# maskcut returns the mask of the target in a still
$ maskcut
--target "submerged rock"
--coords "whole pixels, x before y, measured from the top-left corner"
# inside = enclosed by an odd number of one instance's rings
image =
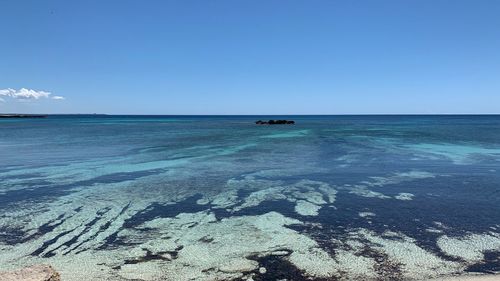
[[[34,265],[32,266],[13,271],[5,272],[0,272],[0,280],[5,281],[21,281],[19,280],[26,281],[61,281],[59,273],[54,270],[55,269],[48,265]]]
[[[259,120],[255,122],[258,125],[267,125],[284,124],[295,124],[295,121],[291,120],[271,120],[265,121]]]

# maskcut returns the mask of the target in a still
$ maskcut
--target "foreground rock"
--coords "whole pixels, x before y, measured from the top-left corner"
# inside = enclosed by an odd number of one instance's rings
[[[267,125],[284,124],[295,124],[295,121],[289,120],[272,120],[264,121],[261,120],[254,122],[259,125]]]
[[[0,272],[0,280],[5,281],[61,281],[60,276],[51,266],[47,265],[34,265],[29,267],[28,267],[14,271],[4,272]]]

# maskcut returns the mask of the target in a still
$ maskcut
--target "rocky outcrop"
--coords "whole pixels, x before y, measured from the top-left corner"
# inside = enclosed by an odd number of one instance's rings
[[[61,281],[59,273],[56,272],[55,269],[48,265],[34,265],[32,266],[13,271],[4,272],[0,272],[0,280],[3,281]]]
[[[295,121],[289,120],[271,120],[265,121],[259,120],[255,122],[258,125],[267,125],[284,124],[295,124]]]

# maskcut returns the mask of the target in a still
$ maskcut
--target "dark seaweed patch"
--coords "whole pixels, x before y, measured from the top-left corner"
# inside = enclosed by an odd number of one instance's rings
[[[195,202],[203,197],[199,195],[192,196],[182,201],[178,202],[174,204],[166,204],[154,203],[150,205],[145,209],[132,216],[130,219],[125,220],[123,227],[126,228],[133,228],[145,222],[158,218],[165,218],[174,217],[182,213],[193,213],[202,211],[207,209],[207,205],[200,205]]]
[[[63,247],[69,248],[70,247],[78,241],[81,236],[89,231],[102,217],[104,213],[100,213],[100,215],[98,211],[98,215],[92,220],[84,225],[85,226],[83,230],[72,238],[51,251],[52,252],[59,249]],[[83,242],[80,242],[74,249],[78,248],[79,246],[83,244]],[[64,255],[72,251],[72,250],[68,251],[69,252],[64,253]]]
[[[50,221],[45,224],[41,225],[38,229],[38,234],[41,235],[45,234],[50,232],[58,226],[62,224],[64,221],[63,219],[65,215],[64,214],[60,214],[55,220]]]
[[[500,251],[488,251],[484,253],[484,259],[480,262],[473,265],[467,267],[465,271],[470,272],[492,273],[492,274],[500,272]]]
[[[75,228],[61,233],[56,236],[53,238],[44,242],[43,243],[41,247],[40,247],[30,254],[30,255],[35,256],[40,256],[40,254],[46,250],[46,249],[52,245],[57,242],[57,240],[67,234],[72,232],[73,231],[77,229]],[[49,257],[54,255],[54,253],[52,251],[51,253],[47,255],[43,255],[42,257]]]
[[[255,191],[251,189],[241,188],[243,189],[238,189],[237,193],[237,197],[241,200],[245,199],[248,196],[253,192]]]
[[[78,248],[85,243],[94,239],[101,233],[110,227],[113,222],[127,210],[130,206],[131,202],[129,202],[116,216],[109,220],[104,224],[100,226],[99,230],[93,235],[87,239],[82,241],[76,246],[71,250],[74,251]],[[81,253],[81,252],[85,251],[85,249],[81,249],[75,252],[75,254]],[[71,252],[71,251],[69,251],[62,254],[65,255]]]
[[[134,259],[128,259],[124,261],[123,265],[128,264],[136,264],[141,263],[158,260],[163,261],[171,261],[177,258],[178,254],[179,251],[182,250],[183,246],[178,246],[175,250],[171,251],[163,251],[155,253],[154,253],[148,249],[145,248],[141,249],[147,252],[144,256]],[[116,270],[121,269],[122,265],[118,265],[111,268]]]
[[[120,229],[108,236],[104,241],[102,245],[98,247],[99,250],[103,250],[115,248],[121,246],[128,246],[137,245],[137,243],[126,242],[119,238],[118,236],[119,232],[124,228],[120,228]],[[77,252],[78,253],[81,251]]]
[[[57,227],[66,221],[64,220],[65,214],[60,214],[57,218],[46,223],[38,227],[37,232],[27,237],[23,238],[18,241],[18,243],[23,243],[30,240],[35,239],[44,235],[52,231]]]
[[[256,206],[245,208],[235,212],[229,212],[224,209],[212,208],[211,210],[215,215],[217,219],[227,218],[235,216],[252,216],[265,214],[269,212],[277,212],[285,216],[299,219],[303,219],[305,217],[298,215],[295,211],[295,203],[291,202],[287,200],[272,200],[270,201],[265,201],[260,204]]]
[[[114,233],[106,238],[105,243],[98,248],[101,249],[107,249],[119,246],[130,245],[134,245],[134,243],[123,241],[118,235],[120,231],[126,228],[136,228],[137,230],[148,231],[144,229],[138,229],[136,227],[148,221],[158,218],[165,218],[174,217],[182,213],[193,213],[202,211],[207,209],[208,205],[200,205],[195,202],[203,197],[198,194],[181,201],[174,204],[167,204],[153,203],[143,210],[137,213],[125,221],[122,227]]]
[[[207,236],[205,236],[201,238],[200,237],[199,241],[205,243],[210,243],[214,241],[214,238]]]
[[[289,261],[285,257],[292,253],[288,251],[288,254],[284,256],[273,255],[269,255],[261,257],[257,256],[258,255],[248,257],[248,258],[256,261],[259,263],[259,267],[263,267],[266,269],[264,273],[259,272],[259,269],[251,272],[252,279],[256,281],[279,280],[307,281],[334,281],[339,279],[334,277],[330,278],[313,278],[306,275],[305,272],[299,269]],[[239,280],[244,280],[242,279],[236,279]]]
[[[50,232],[58,226],[62,224],[64,221],[63,219],[65,215],[63,214],[54,219],[38,227],[37,231],[31,235],[27,235],[28,233],[27,231],[21,228],[12,228],[6,227],[0,228],[0,241],[9,245],[13,245],[23,243],[30,240],[35,239],[44,235]]]
[[[142,249],[146,251],[146,252],[145,256],[134,259],[126,260],[125,259],[124,264],[136,264],[155,260],[159,260],[170,261],[177,258],[179,250],[169,251],[164,251],[156,253],[154,253],[147,249]],[[165,256],[167,253],[170,257]]]
[[[387,199],[368,198],[351,194],[346,190],[339,191],[335,204],[335,209],[323,206],[317,217],[304,217],[300,220],[312,223],[303,225],[293,225],[288,227],[306,234],[316,240],[321,247],[331,254],[335,255],[335,250],[343,245],[332,244],[331,240],[332,236],[339,240],[349,239],[349,233],[358,228],[368,229],[382,236],[384,232],[388,230],[402,233],[415,239],[417,245],[444,259],[452,261],[462,261],[458,258],[449,256],[441,251],[437,244],[437,239],[444,234],[451,236],[461,236],[471,232],[479,233],[488,231],[491,226],[498,223],[500,211],[494,195],[499,188],[493,184],[493,179],[462,177],[448,177],[422,180],[394,185],[389,185],[374,189],[388,195],[394,196],[401,192],[410,192],[416,195],[412,200],[406,201]],[[470,268],[482,272],[488,272],[490,268],[494,268],[498,262],[486,259],[484,263]],[[375,216],[366,218],[360,217],[359,212],[374,212]],[[428,232],[428,228],[439,228],[443,233]],[[470,182],[481,182],[479,187],[471,187]],[[445,227],[438,227],[435,222],[442,222]],[[322,227],[318,229],[314,227],[315,223],[320,223]],[[383,237],[387,239],[400,239],[397,237]],[[482,191],[486,194],[476,194]],[[454,187],[450,192],[450,185]],[[275,210],[280,211],[278,206]]]
[[[105,208],[100,210],[96,213],[96,217],[92,220],[84,225],[84,229],[78,234],[77,234],[67,241],[63,243],[57,247],[49,251],[42,255],[42,257],[50,257],[55,255],[55,251],[63,247],[67,248],[76,243],[81,236],[87,232],[101,219],[104,214],[110,210],[109,208]],[[52,239],[45,241],[41,247],[34,251],[31,255],[36,256],[40,255],[44,251],[53,244],[56,243],[59,238],[71,232],[75,231],[78,227],[74,228],[74,229],[61,233]]]
[[[15,228],[11,227],[7,227],[3,226],[4,227],[0,227],[0,242],[1,242],[8,245],[13,245],[18,244],[23,242],[22,236],[23,238],[26,234],[26,233],[23,229],[16,227]]]
[[[376,250],[369,246],[365,244],[364,248],[360,252],[356,253],[361,256],[368,257],[374,259],[376,263],[375,263],[374,267],[375,271],[381,280],[403,280],[403,273],[401,269],[402,263],[390,259],[388,255],[382,252]]]

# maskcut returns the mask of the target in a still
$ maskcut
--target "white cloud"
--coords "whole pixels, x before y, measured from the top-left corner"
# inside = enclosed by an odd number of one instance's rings
[[[10,95],[11,91],[15,91],[11,89],[0,89],[0,96],[6,96]]]
[[[39,91],[31,89],[22,88],[18,90],[17,90],[9,88],[7,89],[0,89],[0,101],[5,101],[5,99],[2,99],[1,96],[19,100],[35,100],[49,98],[57,100],[61,100],[65,98],[61,96],[54,96],[50,97],[51,93],[49,92],[43,91]]]

